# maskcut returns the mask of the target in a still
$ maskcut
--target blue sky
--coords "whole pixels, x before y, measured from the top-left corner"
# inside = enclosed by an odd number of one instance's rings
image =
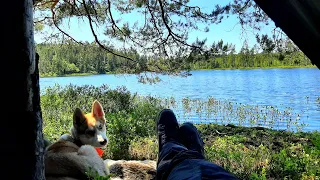
[[[213,25],[209,26],[210,31],[207,33],[199,31],[194,31],[189,33],[189,42],[193,42],[198,36],[200,39],[207,38],[207,43],[210,44],[215,41],[222,39],[226,42],[231,43],[236,45],[236,51],[239,51],[243,44],[245,40],[247,41],[250,47],[251,47],[256,43],[255,38],[256,33],[270,34],[271,30],[274,28],[274,24],[272,21],[269,26],[266,26],[259,31],[252,32],[252,29],[246,31],[242,31],[240,24],[237,25],[238,20],[235,16],[230,16],[228,19],[224,19],[221,23],[217,25]],[[85,18],[85,22],[76,19],[72,19],[69,21],[65,21],[62,26],[62,28],[78,41],[86,41],[90,42],[94,41],[94,39],[86,19]],[[214,0],[216,1],[202,0],[191,0],[189,5],[196,5],[200,7],[204,11],[211,11],[216,4],[223,5],[230,1],[222,1]],[[136,21],[143,22],[143,16],[137,13],[132,13],[128,15],[121,15],[115,12],[113,17],[116,19],[121,18],[130,22],[134,22]],[[42,42],[43,35],[36,33],[35,38],[36,43]],[[102,26],[101,28],[97,30],[100,39],[104,39],[107,37],[102,34],[103,28]],[[46,28],[47,32],[52,32],[52,31]]]

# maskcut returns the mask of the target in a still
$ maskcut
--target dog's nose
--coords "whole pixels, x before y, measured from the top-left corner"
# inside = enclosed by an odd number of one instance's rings
[[[106,145],[107,141],[105,138],[104,141],[100,142],[101,145]]]

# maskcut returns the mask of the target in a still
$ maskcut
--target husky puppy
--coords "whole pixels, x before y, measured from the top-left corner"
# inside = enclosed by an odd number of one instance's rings
[[[106,123],[104,111],[100,103],[97,100],[92,103],[92,109],[91,113],[85,114],[78,108],[74,111],[73,120],[73,126],[71,129],[71,135],[65,134],[56,142],[52,144],[48,141],[44,141],[47,146],[45,156],[45,172],[47,180],[76,180],[89,179],[87,173],[91,172],[101,176],[106,176],[111,173],[111,180],[148,180],[155,179],[156,171],[156,161],[128,161],[120,160],[116,161],[107,159],[103,161],[94,147],[105,147],[108,142],[106,135]]]
[[[108,140],[106,136],[106,123],[104,111],[100,103],[96,99],[92,105],[92,109],[91,113],[85,114],[78,108],[74,111],[73,120],[73,126],[71,130],[71,135],[64,135],[56,142],[48,146],[45,153],[45,174],[47,180],[63,180],[88,179],[88,173],[93,175],[106,176],[108,173],[102,158],[98,154],[95,147],[106,147]]]

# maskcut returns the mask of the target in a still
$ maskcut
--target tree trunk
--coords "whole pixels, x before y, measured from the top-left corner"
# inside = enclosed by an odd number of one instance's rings
[[[44,179],[43,142],[41,109],[40,106],[39,81],[38,63],[39,57],[35,54],[33,28],[33,11],[32,13],[33,4],[32,0],[21,0],[17,1],[3,1],[1,5],[3,9],[1,12],[1,33],[2,37],[1,40],[2,45],[1,50],[1,69],[2,109],[0,130],[1,144],[0,152],[2,168],[0,174],[1,180],[5,175],[6,179],[29,179]]]

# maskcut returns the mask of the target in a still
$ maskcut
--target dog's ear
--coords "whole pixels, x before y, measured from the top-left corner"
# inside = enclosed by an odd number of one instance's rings
[[[74,112],[73,119],[73,123],[74,125],[78,125],[78,126],[85,122],[85,118],[86,119],[82,111],[78,108],[76,108]]]
[[[100,101],[95,100],[93,103],[92,108],[92,113],[95,117],[99,118],[104,117],[104,111],[102,105],[98,102]]]

